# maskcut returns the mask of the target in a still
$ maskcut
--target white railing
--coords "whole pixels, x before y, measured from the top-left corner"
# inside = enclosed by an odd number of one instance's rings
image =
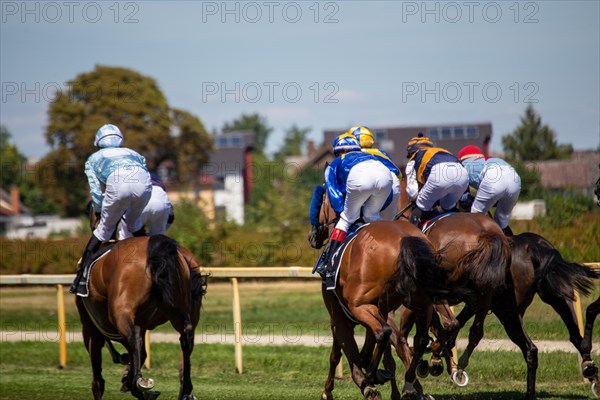
[[[242,325],[238,278],[253,278],[274,279],[297,278],[319,278],[319,275],[312,275],[312,268],[294,266],[290,267],[264,267],[220,268],[201,268],[201,275],[208,275],[212,278],[227,278],[231,280],[232,286],[232,301],[233,315],[235,358],[236,369],[238,373],[243,373],[242,340]],[[75,274],[49,275],[23,274],[19,275],[0,275],[0,286],[7,285],[56,285],[57,291],[57,303],[59,350],[59,367],[63,368],[67,367],[66,324],[64,302],[63,285],[70,285],[74,278]],[[146,343],[147,356],[146,367],[150,368],[150,332],[147,330]]]

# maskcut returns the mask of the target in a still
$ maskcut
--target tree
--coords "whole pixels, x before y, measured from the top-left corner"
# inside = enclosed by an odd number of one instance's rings
[[[572,145],[559,145],[557,143],[554,131],[546,125],[542,125],[541,118],[535,111],[531,105],[526,108],[525,114],[521,119],[521,124],[510,134],[502,137],[503,148],[508,157],[514,160],[545,160],[566,158],[569,157],[573,150]]]
[[[171,110],[166,99],[154,79],[125,68],[102,66],[96,66],[93,71],[77,75],[69,84],[68,90],[58,93],[49,110],[49,123],[45,134],[47,141],[54,149],[40,163],[45,169],[45,175],[50,176],[41,182],[45,192],[59,203],[67,215],[74,215],[83,210],[87,194],[87,180],[83,172],[86,159],[96,150],[93,146],[95,132],[103,125],[109,123],[117,125],[123,131],[125,146],[137,151],[145,157],[150,170],[155,170],[162,161],[171,160],[183,171],[180,179],[190,180],[194,172],[199,170],[199,165],[207,161],[209,153],[212,149],[212,140],[207,134],[200,120],[184,110]],[[177,131],[181,134],[176,138],[173,131]]]
[[[255,112],[254,114],[242,114],[242,116],[234,120],[230,123],[226,122],[221,130],[225,133],[229,131],[246,130],[251,130],[255,134],[254,143],[254,153],[264,154],[264,150],[266,145],[266,142],[273,129],[267,125],[266,119]]]
[[[37,166],[31,166],[27,164],[25,156],[21,154],[16,145],[10,143],[11,135],[7,128],[3,124],[0,128],[0,158],[1,166],[0,185],[3,189],[8,190],[13,186],[18,187],[21,199],[34,214],[43,213],[54,213],[58,211],[57,204],[45,196],[38,182],[39,174],[43,171]]]
[[[191,182],[200,172],[202,166],[209,160],[210,154],[214,149],[212,138],[207,132],[204,126],[200,120],[189,112],[178,109],[173,109],[173,122],[179,133],[176,139],[177,167],[178,178],[180,182]]]
[[[311,128],[299,128],[295,123],[285,132],[284,142],[279,151],[275,153],[274,158],[277,160],[284,161],[288,157],[301,155],[303,146],[306,140],[306,137]]]

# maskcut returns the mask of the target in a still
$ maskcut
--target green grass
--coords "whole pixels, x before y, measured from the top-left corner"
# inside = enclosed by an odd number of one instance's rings
[[[321,394],[326,375],[329,351],[328,347],[274,346],[245,346],[244,351],[244,373],[240,375],[234,372],[232,345],[202,345],[195,348],[192,360],[192,377],[196,395],[202,399],[257,400],[267,399],[314,400]],[[81,343],[68,344],[69,364],[63,371],[56,367],[56,344],[26,342],[16,343],[0,342],[0,396],[2,400],[39,399],[66,400],[90,398],[91,371],[86,351]],[[476,352],[469,367],[471,383],[465,388],[455,388],[446,375],[422,380],[425,390],[439,400],[461,399],[466,400],[509,400],[522,396],[525,390],[525,364],[520,354],[507,352]],[[575,355],[560,353],[539,354],[538,385],[538,399],[589,399],[589,385],[579,382]],[[153,369],[142,373],[156,380],[156,389],[162,392],[161,399],[175,399],[178,391],[177,367],[179,350],[176,344],[154,344],[153,349]],[[109,362],[107,352],[103,350],[104,360],[103,374],[106,381],[105,400],[132,398],[119,392],[122,367]],[[359,391],[350,379],[347,363],[345,363],[344,379],[336,380],[335,399],[360,399]],[[389,384],[382,387],[383,398],[390,398]],[[401,381],[404,369],[400,365],[396,375]]]
[[[242,312],[243,333],[249,337],[270,334],[285,334],[292,337],[300,334],[321,337],[330,335],[329,318],[322,302],[319,281],[276,281],[270,282],[240,281],[240,292]],[[2,287],[0,291],[0,330],[9,331],[21,330],[48,331],[56,331],[57,322],[56,289],[51,287],[7,288]],[[233,333],[231,284],[224,282],[209,283],[207,296],[204,301],[198,332],[211,333]],[[555,311],[536,296],[534,301],[525,314],[525,325],[527,333],[535,340],[568,340],[568,332],[561,319]],[[81,329],[72,294],[65,293],[67,327],[69,331],[80,332]],[[501,324],[493,314],[486,318],[485,337],[489,339],[507,337]],[[583,311],[589,302],[600,295],[600,285],[597,285],[592,296],[581,299]],[[156,329],[157,332],[174,332],[170,325],[166,324]],[[461,335],[467,337],[466,330]]]

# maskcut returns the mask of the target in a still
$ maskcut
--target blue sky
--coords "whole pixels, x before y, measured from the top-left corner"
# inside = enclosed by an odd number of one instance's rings
[[[1,123],[7,126],[20,150],[29,157],[41,157],[49,150],[43,136],[47,120],[47,110],[56,90],[78,74],[92,70],[96,64],[127,67],[155,78],[171,106],[186,109],[199,117],[210,131],[244,113],[260,112],[275,129],[266,148],[272,151],[280,145],[284,131],[294,123],[311,129],[310,137],[320,144],[324,128],[347,128],[358,123],[373,127],[490,121],[493,125],[492,151],[502,151],[500,137],[516,128],[527,104],[531,101],[545,123],[554,129],[559,143],[571,143],[577,149],[597,148],[600,140],[600,1],[479,2],[345,1],[170,2],[162,1],[120,2],[38,2],[2,1],[0,33]],[[98,127],[90,127],[90,141]]]

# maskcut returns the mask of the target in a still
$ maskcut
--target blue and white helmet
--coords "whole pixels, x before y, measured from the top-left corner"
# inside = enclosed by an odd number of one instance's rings
[[[360,145],[357,139],[353,135],[348,133],[344,133],[334,139],[332,145],[334,153],[336,157],[345,152],[357,151],[361,151]]]
[[[99,129],[96,133],[94,144],[97,147],[103,148],[112,147],[121,147],[123,144],[123,135],[118,127],[114,125],[110,124],[106,124]]]

